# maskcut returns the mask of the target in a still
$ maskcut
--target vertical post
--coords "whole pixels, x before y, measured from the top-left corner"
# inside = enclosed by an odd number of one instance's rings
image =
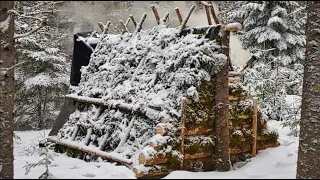
[[[185,97],[182,97],[181,108],[181,142],[180,146],[181,152],[183,156],[183,158],[180,163],[180,169],[183,170],[184,168],[184,158],[185,160],[184,154],[185,156],[184,149],[184,141],[185,129],[186,113],[186,106],[187,102]]]
[[[208,24],[211,25],[212,25],[212,23],[209,10],[210,7],[206,6],[205,7],[206,14],[207,16]]]
[[[256,155],[257,134],[257,122],[258,106],[258,99],[259,98],[255,97],[253,99],[253,139],[252,152],[252,156],[255,157]]]
[[[176,7],[175,10],[179,20],[180,24],[180,26],[183,20],[180,12],[178,7]]]

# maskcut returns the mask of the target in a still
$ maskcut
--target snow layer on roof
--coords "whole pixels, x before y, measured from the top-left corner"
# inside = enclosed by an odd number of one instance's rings
[[[70,126],[76,122],[94,126],[94,131],[109,135],[111,140],[106,143],[105,151],[116,151],[124,156],[131,157],[135,152],[144,148],[151,141],[151,137],[154,136],[154,129],[157,123],[164,118],[175,127],[178,127],[180,122],[179,118],[181,113],[181,98],[193,94],[196,99],[197,90],[202,80],[210,80],[211,75],[216,74],[221,66],[226,62],[227,57],[221,53],[221,47],[215,40],[209,41],[208,39],[200,38],[195,34],[190,34],[180,37],[178,35],[178,30],[174,28],[167,28],[163,24],[150,29],[142,30],[135,37],[131,38],[127,33],[123,35],[106,35],[98,45],[93,53],[89,64],[81,69],[82,75],[79,86],[75,88],[73,94],[79,96],[86,98],[99,98],[106,102],[116,102],[119,104],[124,104],[144,112],[144,116],[139,116],[119,110],[106,110],[96,119],[94,119],[86,117],[98,113],[97,108],[90,106],[86,113],[77,111],[71,115],[68,121],[60,131],[58,136],[62,137],[70,133]],[[102,136],[96,139],[99,143],[103,138]]]

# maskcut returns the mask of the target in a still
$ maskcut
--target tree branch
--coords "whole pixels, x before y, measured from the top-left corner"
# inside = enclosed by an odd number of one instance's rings
[[[25,37],[30,35],[34,33],[46,25],[46,20],[45,20],[43,21],[42,21],[41,25],[34,29],[26,33],[22,34],[14,35],[14,37],[12,38],[16,39]]]

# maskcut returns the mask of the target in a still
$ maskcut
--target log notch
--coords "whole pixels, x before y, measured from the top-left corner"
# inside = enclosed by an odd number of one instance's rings
[[[257,97],[254,97],[253,100],[253,109],[254,107],[253,114],[253,139],[252,152],[252,156],[255,157],[256,155],[257,137],[257,123],[258,119],[257,118],[258,114],[257,110],[258,112],[258,106],[257,101],[258,101]]]
[[[176,7],[175,10],[176,13],[180,24],[181,25],[183,20],[180,12],[178,7]]]

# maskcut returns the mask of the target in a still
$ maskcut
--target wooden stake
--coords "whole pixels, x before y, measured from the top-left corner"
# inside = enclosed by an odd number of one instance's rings
[[[133,23],[135,27],[137,27],[137,23],[135,19],[131,13],[130,18]]]
[[[254,157],[256,156],[256,152],[257,138],[257,114],[258,106],[257,108],[258,99],[259,98],[255,97],[253,99],[253,139],[252,152],[252,156]]]
[[[87,135],[86,135],[84,144],[87,145],[90,143],[91,136],[92,134],[92,129],[93,131],[92,127],[91,127],[87,129]]]
[[[151,5],[151,8],[153,12],[157,22],[157,24],[159,24],[160,18],[160,17],[154,5]]]
[[[189,19],[191,14],[193,11],[195,7],[195,5],[192,5],[192,6],[189,11],[185,19],[184,19],[179,27],[179,32],[183,31],[181,30],[185,28],[186,24]]]
[[[175,10],[180,24],[180,26],[183,20],[180,12],[178,7],[176,7]]]
[[[211,13],[215,22],[215,24],[219,24],[219,21],[215,13],[213,2],[211,8],[210,6]]]
[[[185,156],[184,149],[184,141],[185,129],[186,113],[186,108],[187,102],[186,104],[186,99],[187,98],[183,97],[182,98],[181,107],[182,105],[181,111],[182,115],[181,113],[181,142],[180,146],[181,152],[183,156],[183,157],[180,163],[180,169],[183,170],[184,168],[184,158],[185,160],[184,154]]]
[[[211,25],[212,25],[212,23],[209,10],[210,7],[206,6],[205,7],[206,14],[207,16],[208,24]]]

